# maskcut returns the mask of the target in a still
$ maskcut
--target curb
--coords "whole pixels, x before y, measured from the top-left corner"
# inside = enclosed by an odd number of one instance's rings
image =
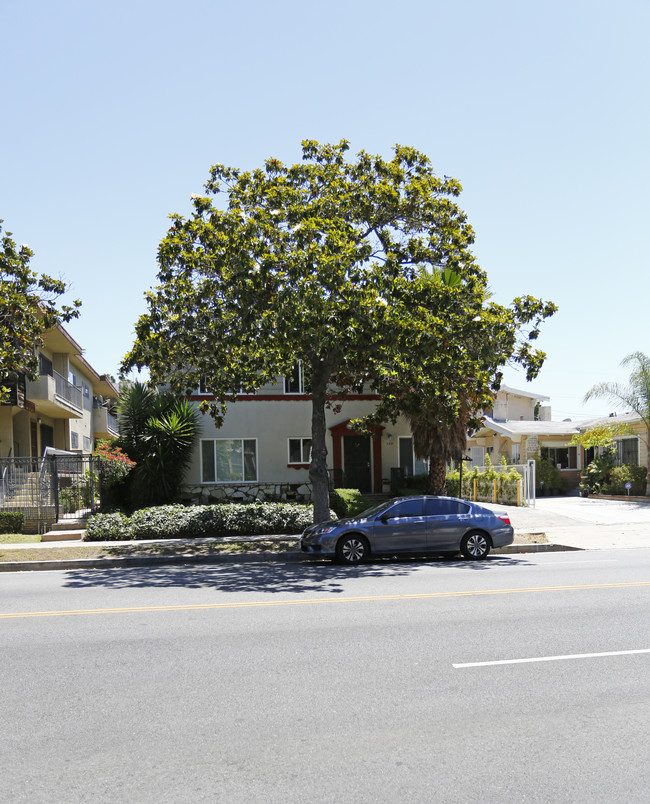
[[[287,551],[282,553],[265,552],[233,554],[184,555],[174,556],[147,556],[116,558],[103,558],[6,562],[0,563],[0,572],[13,572],[63,570],[92,570],[201,564],[238,563],[313,563],[313,557],[298,551]],[[522,544],[493,549],[489,555],[548,552],[574,551],[582,548],[545,543],[543,544]]]

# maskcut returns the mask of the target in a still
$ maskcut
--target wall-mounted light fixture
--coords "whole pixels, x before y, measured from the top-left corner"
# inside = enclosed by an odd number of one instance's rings
[[[386,441],[388,447],[393,446],[393,434],[391,433],[386,433],[385,435],[386,437]]]

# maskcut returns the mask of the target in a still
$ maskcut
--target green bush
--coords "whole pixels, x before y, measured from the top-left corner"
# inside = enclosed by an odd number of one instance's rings
[[[265,502],[248,504],[228,503],[206,506],[187,506],[180,505],[160,506],[138,510],[130,517],[118,513],[93,515],[89,518],[86,539],[91,541],[106,540],[185,538],[216,535],[235,536],[289,534],[299,534],[313,522],[313,506],[290,503],[277,503]],[[336,519],[335,511],[330,511],[331,518]]]
[[[603,485],[601,489],[602,493],[614,495],[627,495],[628,492],[624,485],[628,482],[632,483],[632,487],[629,492],[631,496],[645,496],[647,471],[646,467],[640,466],[632,466],[625,465],[612,468],[609,477],[608,482]]]
[[[0,512],[0,533],[21,533],[24,525],[24,514],[19,512]]]
[[[128,540],[132,539],[129,518],[123,513],[115,512],[117,513],[101,513],[93,515],[88,519],[86,533],[84,538],[88,541],[105,541]]]
[[[372,501],[363,496],[359,490],[353,489],[336,489],[330,493],[330,506],[339,518],[351,517],[356,515],[373,506]]]
[[[548,491],[552,489],[560,490],[562,477],[561,472],[553,462],[549,459],[536,457],[536,488],[538,492],[542,489]]]

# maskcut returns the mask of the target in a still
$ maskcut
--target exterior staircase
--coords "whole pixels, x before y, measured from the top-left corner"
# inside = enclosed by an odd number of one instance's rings
[[[85,533],[86,523],[85,519],[78,518],[76,519],[65,519],[50,525],[50,529],[45,533],[41,535],[41,541],[78,541],[82,540]]]

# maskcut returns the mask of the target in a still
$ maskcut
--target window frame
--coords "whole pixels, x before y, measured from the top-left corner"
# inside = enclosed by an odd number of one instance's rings
[[[299,437],[295,436],[287,438],[287,466],[309,466],[311,462],[311,447],[312,437]],[[297,461],[291,461],[291,442],[300,441],[300,450],[301,460]],[[307,461],[304,458],[305,453],[304,444],[307,440],[309,443],[309,448]]]
[[[617,451],[616,458],[616,465],[619,467],[624,465],[631,466],[631,465],[638,466],[640,457],[640,440],[638,435],[633,436],[629,436],[618,438],[615,441]],[[624,462],[624,449],[623,444],[634,440],[636,449],[635,463],[628,463]]]
[[[200,467],[201,484],[206,484],[219,485],[257,483],[259,482],[259,463],[258,438],[232,437],[225,437],[223,438],[204,438],[200,439],[199,459]],[[242,474],[241,479],[232,479],[218,480],[216,445],[218,441],[225,442],[240,442],[241,446],[242,466],[241,464]],[[245,442],[253,442],[255,446],[255,477],[251,478],[245,479],[246,472],[245,459]],[[204,474],[204,443],[212,443],[212,455],[214,474],[214,479],[205,479]]]
[[[428,465],[428,461],[421,461],[416,459],[412,435],[405,436],[399,435],[397,440],[398,454],[398,463],[400,471],[404,468],[401,460],[402,458],[402,452],[400,442],[403,440],[409,440],[411,443],[412,475],[404,473],[404,477],[416,476],[420,474],[428,473],[429,466]],[[416,471],[416,465],[424,470],[422,473]]]
[[[303,362],[302,360],[297,360],[291,375],[285,375],[283,385],[285,395],[305,395],[305,389]],[[297,367],[297,376],[298,390],[288,390],[289,384],[294,381],[293,375],[296,369]]]

